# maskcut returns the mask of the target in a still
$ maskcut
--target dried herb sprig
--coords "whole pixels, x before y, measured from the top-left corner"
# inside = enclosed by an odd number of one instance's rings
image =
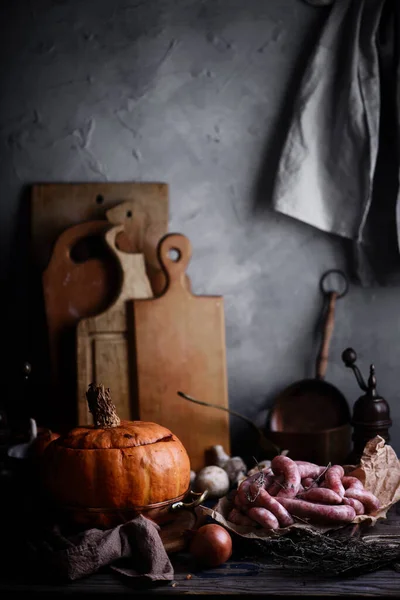
[[[373,540],[365,541],[361,538],[351,537],[339,537],[302,530],[301,532],[294,532],[289,536],[254,540],[246,549],[246,557],[261,560],[266,559],[283,568],[296,574],[307,573],[327,577],[343,576],[361,574],[374,571],[400,562],[400,536],[394,536],[389,544]]]

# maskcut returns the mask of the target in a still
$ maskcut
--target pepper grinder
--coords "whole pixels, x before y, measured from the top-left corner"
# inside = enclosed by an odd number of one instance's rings
[[[379,395],[376,388],[377,384],[374,365],[370,364],[370,372],[367,385],[365,382],[360,371],[355,363],[357,359],[357,354],[352,348],[348,348],[342,352],[342,359],[346,367],[351,368],[355,375],[360,388],[367,393],[358,398],[353,407],[353,412],[351,422],[353,429],[352,439],[353,441],[353,448],[348,459],[349,464],[358,464],[363,453],[366,443],[371,439],[378,435],[382,437],[387,443],[390,439],[389,430],[392,424],[390,416],[390,409],[386,400]]]

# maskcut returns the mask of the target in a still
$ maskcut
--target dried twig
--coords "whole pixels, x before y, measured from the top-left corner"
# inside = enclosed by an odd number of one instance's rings
[[[314,479],[312,484],[306,488],[305,487],[305,491],[306,491],[312,488],[317,485],[318,486],[319,481],[323,478],[327,471],[331,466],[331,462],[329,462],[327,466],[325,468],[320,475],[319,475]]]
[[[246,549],[246,557],[270,560],[282,567],[295,573],[310,573],[327,577],[334,577],[340,575],[352,575],[370,572],[392,565],[393,569],[400,560],[400,536],[393,536],[390,544],[360,538],[350,537],[344,538],[334,534],[322,534],[303,530],[285,536],[252,540],[254,551],[249,553],[249,548]]]
[[[263,488],[265,484],[265,476],[263,472],[264,471],[260,471],[256,478],[254,479],[252,483],[257,487],[257,489],[254,496],[251,496],[249,491],[246,492],[246,497],[249,502],[254,503],[258,497],[260,493],[261,488]]]

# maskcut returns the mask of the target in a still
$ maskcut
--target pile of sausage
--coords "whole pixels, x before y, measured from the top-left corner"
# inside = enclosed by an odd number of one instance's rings
[[[325,467],[304,461],[293,460],[286,456],[280,455],[272,459],[270,468],[260,470],[242,481],[234,495],[234,505],[228,516],[228,521],[238,525],[257,526],[267,529],[285,528],[296,522],[320,525],[339,525],[349,523],[358,515],[376,513],[380,506],[378,498],[366,489],[358,478],[346,475],[341,464]]]

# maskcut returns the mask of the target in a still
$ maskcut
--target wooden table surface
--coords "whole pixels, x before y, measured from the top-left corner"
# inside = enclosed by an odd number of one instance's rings
[[[109,571],[101,572],[68,584],[58,585],[46,585],[23,581],[23,568],[21,564],[21,578],[17,581],[3,576],[0,586],[0,596],[4,598],[4,593],[37,593],[40,597],[50,595],[90,594],[113,595],[180,595],[185,594],[208,595],[229,595],[300,596],[326,596],[330,595],[363,596],[385,596],[400,597],[400,563],[368,573],[356,576],[325,577],[308,574],[296,574],[266,559],[259,558],[251,560],[246,558],[232,559],[217,568],[200,570],[194,567],[193,561],[189,554],[181,552],[171,555],[171,561],[174,567],[175,577],[173,581],[157,584],[144,588],[131,579],[123,578]],[[375,534],[400,537],[400,502],[388,514],[387,518],[368,530],[368,535]]]

